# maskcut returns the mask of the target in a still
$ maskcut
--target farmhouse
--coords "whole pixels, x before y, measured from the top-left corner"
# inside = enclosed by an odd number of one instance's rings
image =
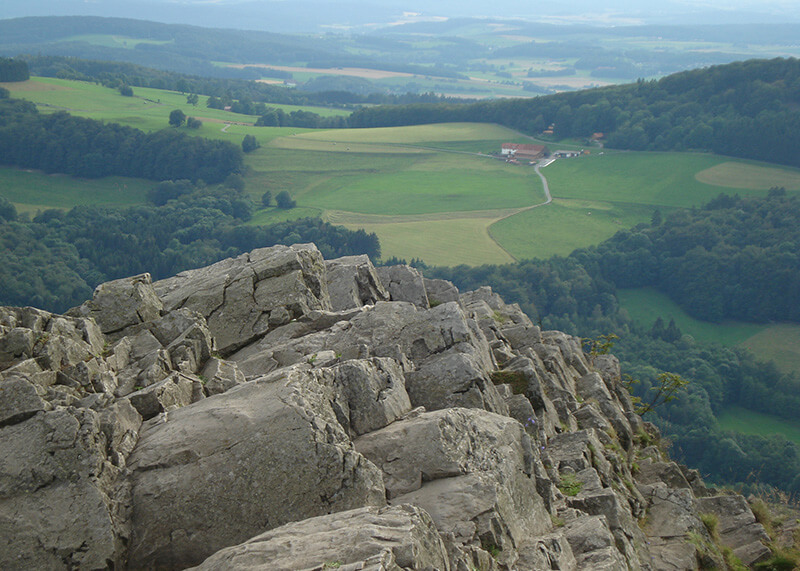
[[[501,154],[508,159],[513,158],[517,160],[535,160],[546,156],[547,152],[547,148],[543,145],[508,143],[503,143],[501,149]]]

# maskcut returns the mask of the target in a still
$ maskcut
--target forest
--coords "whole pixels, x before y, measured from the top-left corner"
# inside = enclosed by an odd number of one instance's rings
[[[245,225],[253,209],[248,197],[239,190],[222,186],[194,186],[185,181],[174,182],[191,190],[160,206],[152,204],[120,209],[80,206],[67,211],[47,210],[38,214],[31,220],[17,214],[12,204],[0,196],[0,293],[0,305],[34,306],[60,313],[87,300],[98,283],[149,271],[155,280],[169,277],[183,270],[202,266],[261,247],[286,244],[314,242],[327,259],[364,253],[376,258],[381,255],[377,237],[362,230],[352,231],[313,218],[264,226]]]
[[[65,112],[41,114],[31,102],[0,97],[0,164],[24,168],[38,169],[48,173],[62,173],[89,178],[98,178],[113,175],[144,178],[152,180],[189,179],[215,183],[223,181],[229,175],[242,169],[243,161],[241,149],[227,142],[189,136],[174,129],[166,129],[149,133],[130,127],[73,116]]]
[[[704,318],[705,303],[721,311],[715,317],[732,317],[763,322],[777,317],[797,320],[796,308],[800,285],[798,228],[800,224],[800,197],[787,195],[782,189],[774,189],[764,198],[719,197],[700,209],[677,212],[663,219],[654,213],[652,224],[626,229],[598,246],[574,251],[570,256],[493,266],[422,267],[426,276],[451,280],[464,291],[488,284],[508,302],[516,302],[544,329],[559,329],[588,339],[611,334],[619,336],[611,352],[621,359],[623,371],[639,382],[631,386],[635,394],[647,399],[661,372],[673,372],[689,380],[689,387],[675,399],[645,416],[657,424],[672,442],[677,459],[697,468],[712,481],[723,484],[765,484],[800,494],[800,448],[784,438],[745,435],[721,431],[714,416],[726,405],[736,404],[748,409],[790,419],[800,418],[800,378],[782,373],[772,364],[759,362],[748,351],[700,342],[683,333],[672,323],[655,322],[649,329],[635,325],[619,306],[616,288],[651,285],[670,295],[688,311]]]
[[[552,126],[555,138],[587,138],[596,133],[604,133],[607,147],[619,149],[666,151],[704,150],[726,155],[800,167],[800,112],[796,109],[800,99],[800,60],[793,58],[777,58],[770,60],[751,60],[673,74],[662,79],[526,99],[492,100],[463,105],[451,104],[418,104],[361,108],[352,113],[349,123],[351,127],[378,127],[459,121],[474,121],[498,123],[537,136]]]

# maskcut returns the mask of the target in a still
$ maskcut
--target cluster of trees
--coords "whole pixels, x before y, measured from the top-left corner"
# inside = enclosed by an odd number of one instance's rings
[[[544,329],[559,329],[591,339],[611,333],[620,336],[612,352],[620,358],[623,371],[639,381],[632,390],[646,401],[661,374],[672,371],[691,382],[686,389],[678,392],[676,399],[647,414],[672,442],[676,458],[700,470],[715,483],[736,484],[751,480],[800,494],[800,449],[784,438],[743,435],[722,431],[715,417],[725,406],[734,405],[788,419],[800,418],[800,378],[780,372],[773,364],[759,362],[746,350],[700,342],[681,332],[677,325],[659,320],[647,328],[633,323],[616,298],[616,288],[649,285],[661,288],[687,309],[704,318],[708,307],[722,309],[714,316],[763,321],[776,318],[798,320],[797,307],[800,290],[800,235],[800,198],[775,189],[763,198],[719,197],[701,209],[678,212],[655,224],[621,232],[597,247],[574,251],[569,257],[522,261],[514,264],[447,268],[421,266],[427,276],[449,279],[464,291],[488,284],[509,302],[516,302]]]
[[[25,60],[0,57],[0,82],[19,82],[28,80],[30,76],[28,66]]]
[[[270,126],[289,127],[330,129],[339,128],[347,128],[348,123],[346,117],[340,116],[334,116],[324,117],[315,113],[303,110],[297,110],[287,113],[278,108],[266,108],[257,120],[254,126]]]
[[[604,279],[619,287],[655,286],[672,297],[685,311],[698,318],[710,321],[733,319],[749,321],[800,320],[800,197],[777,188],[761,199],[722,195],[701,209],[679,211],[666,217],[661,225],[636,227],[619,233],[599,246],[576,252],[574,256]]]
[[[326,258],[360,254],[380,257],[380,246],[376,236],[363,231],[352,231],[314,219],[305,219],[268,226],[256,226],[244,224],[252,207],[241,192],[224,186],[194,187],[186,181],[171,181],[153,196],[157,204],[120,209],[80,206],[67,211],[47,210],[29,220],[16,214],[10,204],[0,198],[0,305],[31,305],[54,311],[61,312],[88,299],[96,285],[105,281],[149,271],[156,279],[165,278],[183,270],[203,266],[256,248],[282,244],[314,242]],[[172,190],[174,198],[165,200],[164,193]]]
[[[35,106],[28,102],[11,99],[0,99],[0,164],[93,178],[116,175],[159,180],[180,179],[203,180],[210,183],[220,182],[232,173],[242,170],[243,161],[241,149],[227,142],[194,137],[169,129],[148,133],[129,127],[73,116],[65,112],[39,114]]]
[[[558,94],[526,100],[494,100],[465,105],[449,103],[381,106],[356,110],[350,117],[350,127],[375,127],[458,121],[494,122],[536,135],[554,124],[556,138],[587,137],[596,132],[606,133],[608,147],[636,150],[710,150],[717,153],[796,166],[800,166],[800,114],[797,108],[800,97],[800,59],[751,60],[674,74],[657,81],[639,81],[633,84]]]

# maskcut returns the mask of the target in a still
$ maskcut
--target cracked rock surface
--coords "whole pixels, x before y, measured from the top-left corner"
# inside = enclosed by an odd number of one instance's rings
[[[685,570],[724,565],[721,548],[730,547],[749,566],[768,558],[767,536],[742,496],[717,494],[693,472],[672,462],[658,446],[658,431],[635,414],[614,357],[584,355],[580,340],[557,331],[540,331],[520,309],[486,288],[461,294],[449,281],[424,279],[413,267],[374,268],[364,255],[325,261],[312,244],[261,249],[153,283],[147,274],[101,284],[89,301],[61,316],[32,308],[0,308],[0,569],[109,569],[442,570]],[[719,535],[712,538],[700,515],[716,515]]]

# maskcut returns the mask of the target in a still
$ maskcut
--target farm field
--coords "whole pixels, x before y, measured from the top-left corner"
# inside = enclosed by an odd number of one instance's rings
[[[697,340],[747,348],[760,359],[766,361],[772,360],[784,372],[800,372],[800,324],[758,324],[730,321],[717,324],[698,320],[691,317],[666,295],[653,288],[620,289],[617,295],[621,306],[626,310],[634,321],[649,328],[658,317],[662,317],[666,325],[672,318],[684,334],[692,335]]]
[[[554,201],[550,205],[529,209],[545,200],[541,180],[528,165],[510,165],[483,155],[497,152],[503,142],[530,142],[529,138],[499,125],[466,123],[439,124],[389,128],[326,130],[251,126],[255,118],[206,108],[204,96],[195,109],[181,93],[134,87],[134,97],[122,97],[117,91],[90,83],[36,77],[28,82],[9,85],[12,95],[32,100],[45,110],[65,109],[77,115],[118,122],[147,130],[166,128],[169,112],[177,108],[204,121],[201,129],[183,132],[239,143],[246,134],[253,134],[263,146],[245,157],[247,190],[257,204],[267,189],[275,196],[286,189],[302,208],[288,214],[266,210],[255,213],[254,223],[289,219],[304,215],[319,216],[351,228],[364,228],[379,235],[385,257],[418,258],[436,265],[499,263],[533,257],[546,258],[598,243],[620,230],[648,220],[656,207],[665,214],[676,208],[697,206],[723,192],[764,195],[771,186],[783,186],[792,191],[800,191],[800,170],[698,153],[643,153],[607,151],[573,159],[558,160],[544,169]],[[0,171],[0,183],[7,179],[5,195],[24,212],[49,207],[67,208],[87,199],[111,205],[143,202],[150,181],[80,181],[31,173]],[[120,183],[131,189],[122,197],[115,190]],[[564,141],[550,146],[551,150],[571,147]],[[310,109],[320,113],[345,113],[337,110]]]
[[[147,192],[155,184],[151,181],[121,177],[110,177],[103,179],[83,179],[60,174],[47,174],[36,171],[29,171],[6,167],[0,167],[0,194],[13,203],[20,213],[27,212],[35,215],[36,211],[52,208],[69,208],[80,205],[126,206],[145,202]]]
[[[790,420],[749,410],[738,406],[730,406],[724,408],[716,417],[722,429],[741,433],[767,436],[775,434],[780,434],[796,444],[800,444],[800,422]]]
[[[186,95],[182,93],[142,87],[133,87],[134,97],[123,97],[117,90],[87,82],[49,78],[35,77],[25,82],[0,84],[10,91],[12,97],[29,100],[37,104],[42,112],[68,111],[73,114],[100,120],[111,121],[149,131],[168,127],[169,112],[179,108],[188,116],[193,116],[203,121],[203,126],[190,134],[239,142],[244,134],[258,134],[260,140],[294,132],[307,131],[299,128],[253,128],[256,117],[206,107],[207,96],[200,96],[198,106],[186,103]],[[337,115],[347,115],[346,111],[315,107],[303,107],[277,104],[271,106],[288,112],[301,109],[311,111],[324,116]],[[244,125],[231,125],[229,134],[220,130],[226,122],[240,123]]]

